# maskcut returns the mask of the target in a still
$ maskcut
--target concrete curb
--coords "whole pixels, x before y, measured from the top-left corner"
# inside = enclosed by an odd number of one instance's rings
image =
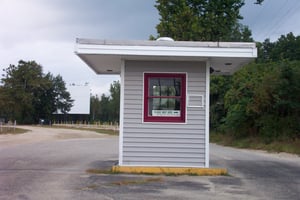
[[[228,174],[227,169],[219,168],[196,168],[166,167],[151,167],[131,166],[113,166],[112,168],[112,172],[117,173],[122,173],[143,174],[154,174],[175,175],[189,175],[208,176],[213,176],[226,175]]]

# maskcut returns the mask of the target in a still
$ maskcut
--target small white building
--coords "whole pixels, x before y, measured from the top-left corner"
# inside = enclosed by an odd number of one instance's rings
[[[210,73],[219,74],[230,74],[257,57],[257,51],[255,43],[200,42],[168,41],[122,41],[77,39],[75,52],[84,62],[98,74],[120,74],[121,78],[120,125],[119,148],[119,166],[184,167],[195,167],[200,168],[209,167],[209,93]]]

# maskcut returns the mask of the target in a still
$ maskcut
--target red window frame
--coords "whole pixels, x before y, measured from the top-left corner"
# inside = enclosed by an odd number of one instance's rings
[[[144,122],[169,122],[180,123],[184,123],[186,118],[186,74],[180,73],[144,73]],[[181,80],[181,96],[150,96],[149,93],[149,87],[150,79],[152,78],[180,78]],[[149,116],[149,99],[151,98],[176,98],[180,99],[180,116]]]

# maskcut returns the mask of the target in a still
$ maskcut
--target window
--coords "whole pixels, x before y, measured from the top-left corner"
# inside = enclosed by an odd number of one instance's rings
[[[186,90],[186,74],[172,74],[150,73],[145,73],[144,76],[144,122],[185,122]]]

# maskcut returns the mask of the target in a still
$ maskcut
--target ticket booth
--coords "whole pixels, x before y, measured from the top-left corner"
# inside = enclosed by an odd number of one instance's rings
[[[157,41],[128,41],[77,39],[75,53],[92,69],[98,74],[120,74],[121,79],[120,110],[119,160],[119,166],[179,167],[209,168],[209,86],[211,73],[229,75],[244,65],[256,58],[257,54],[256,43],[207,42],[192,42],[163,40]]]

